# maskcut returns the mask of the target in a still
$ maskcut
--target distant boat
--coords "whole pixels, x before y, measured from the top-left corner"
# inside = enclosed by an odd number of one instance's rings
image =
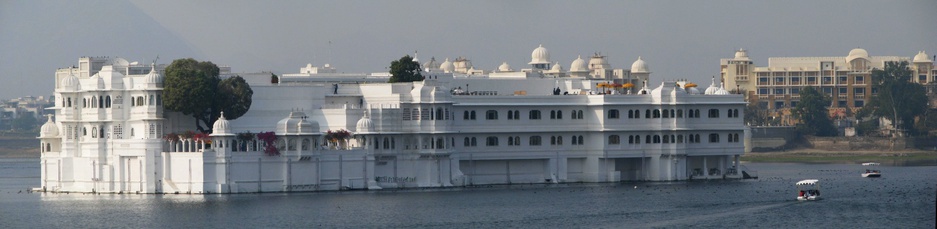
[[[881,173],[880,170],[874,169],[867,169],[860,175],[863,177],[881,177]],[[862,163],[863,166],[876,166],[880,165],[880,163],[874,162],[865,162],[867,163]]]
[[[797,200],[821,200],[819,180],[815,179],[807,179],[809,180],[804,180],[794,183],[798,190]]]

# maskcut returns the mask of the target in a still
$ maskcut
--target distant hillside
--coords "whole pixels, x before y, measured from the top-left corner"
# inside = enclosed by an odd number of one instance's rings
[[[39,146],[40,140],[36,138],[37,133],[0,133],[0,158],[39,158]]]

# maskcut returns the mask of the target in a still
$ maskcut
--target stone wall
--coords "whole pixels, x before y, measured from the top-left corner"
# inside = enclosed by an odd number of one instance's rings
[[[905,138],[871,137],[820,137],[806,136],[805,138],[809,146],[815,149],[834,151],[865,150],[881,150],[885,151],[892,150],[902,150],[915,148],[912,140]]]

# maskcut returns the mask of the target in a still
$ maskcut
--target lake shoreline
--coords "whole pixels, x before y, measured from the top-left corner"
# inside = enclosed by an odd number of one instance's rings
[[[937,151],[911,149],[907,150],[885,151],[872,150],[866,151],[831,151],[816,149],[795,149],[795,150],[764,152],[755,152],[747,153],[740,158],[740,161],[753,162],[790,162],[823,163],[833,163],[850,162],[855,163],[875,161],[920,161],[937,163]]]

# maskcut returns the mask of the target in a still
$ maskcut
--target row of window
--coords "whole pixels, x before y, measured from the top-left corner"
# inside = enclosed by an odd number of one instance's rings
[[[111,108],[112,104],[111,96],[93,96],[89,98],[83,98],[81,102],[82,108]],[[139,96],[131,98],[131,106],[158,105],[162,105],[161,95],[149,95],[147,100],[147,96]],[[72,107],[73,105],[71,97],[67,97],[62,99],[62,107]],[[122,103],[122,96],[116,96],[113,103]]]
[[[485,120],[498,120],[500,116],[498,111],[494,110],[487,110],[485,114]],[[521,118],[519,110],[507,110],[507,120],[520,120]],[[528,113],[528,119],[533,120],[537,120],[542,119],[541,110],[530,110]],[[476,120],[476,113],[473,109],[472,111],[467,110],[463,112],[463,120]],[[550,119],[563,119],[563,110],[550,110]],[[583,110],[571,110],[570,115],[571,119],[584,119]]]
[[[65,127],[65,139],[78,139],[83,136],[90,136],[92,138],[107,138],[122,139],[123,130],[122,125],[119,124],[111,127],[111,132],[113,136],[108,136],[106,130],[109,129],[104,126],[92,126],[90,130],[86,127],[80,127],[80,135],[79,132],[79,127],[69,125]],[[152,139],[157,139],[161,137],[163,133],[162,129],[162,125],[156,124],[149,124],[147,130],[147,138]],[[135,132],[132,127],[130,130],[130,137],[135,137]]]
[[[650,119],[651,118],[683,118],[684,111],[681,109],[646,109],[644,113],[644,118]],[[641,118],[641,110],[628,110],[628,119],[637,119]],[[608,110],[608,119],[619,119],[620,117],[619,110],[615,109]],[[700,118],[699,109],[688,109],[688,118]],[[720,109],[709,109],[708,118],[720,118]],[[739,118],[738,109],[727,109],[727,118]]]
[[[684,135],[644,135],[644,144],[651,144],[658,143],[662,144],[675,143],[684,143]],[[543,144],[541,136],[529,136],[528,146],[539,146]],[[507,136],[508,146],[517,146],[521,145],[520,136]],[[495,136],[487,136],[485,146],[499,146],[499,137]],[[477,137],[465,137],[463,146],[468,147],[473,147],[477,146]],[[617,135],[609,135],[607,144],[612,145],[617,145],[621,144],[621,136]],[[584,145],[584,136],[580,135],[575,135],[571,137],[571,145]],[[641,144],[642,140],[642,135],[628,135],[628,144]],[[550,145],[564,145],[563,136],[550,136]],[[688,139],[687,143],[700,143],[700,134],[687,134]],[[739,142],[739,134],[735,133],[726,134],[727,142]],[[709,143],[720,143],[720,134],[713,133],[709,135]]]
[[[421,109],[419,108],[403,108],[401,116],[403,120],[450,120],[450,115],[448,108],[436,108],[435,110],[426,108]]]
[[[795,95],[799,94],[801,88],[789,88],[791,89],[783,88],[772,88],[774,89],[766,88],[758,88],[758,95],[765,95],[772,94],[779,95],[790,94]],[[866,91],[864,87],[853,88],[853,95],[864,95]],[[849,92],[847,87],[838,87],[837,91],[839,95],[845,95]],[[825,87],[821,90],[827,94],[831,94],[835,90],[831,87]],[[874,87],[872,93],[877,93],[877,91]]]
[[[684,109],[646,109],[644,112],[644,118],[684,118]],[[507,110],[507,120],[520,120],[520,110]],[[485,114],[486,120],[499,120],[499,112],[495,110],[487,110]],[[607,111],[607,119],[618,119],[622,117],[618,109],[611,109]],[[528,119],[533,120],[537,120],[542,119],[540,110],[530,110],[528,113]],[[642,114],[641,110],[628,110],[628,119],[640,119]],[[463,112],[463,120],[476,120],[476,112],[467,110]],[[563,110],[550,110],[550,119],[563,119]],[[700,113],[699,109],[687,109],[688,118],[700,118]],[[583,110],[572,110],[571,115],[571,119],[584,119]],[[709,109],[708,118],[720,118],[720,109]],[[739,118],[738,109],[727,109],[727,118]]]

